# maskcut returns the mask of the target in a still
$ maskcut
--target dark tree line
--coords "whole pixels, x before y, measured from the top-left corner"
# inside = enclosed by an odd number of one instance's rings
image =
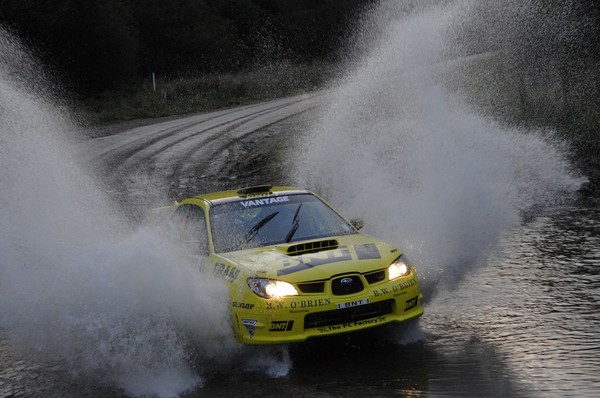
[[[360,13],[372,0],[0,0],[0,25],[13,31],[41,54],[45,61],[64,73],[82,94],[92,94],[112,87],[128,79],[153,72],[175,76],[189,73],[235,71],[263,63],[285,60],[289,62],[311,62],[317,60],[333,60],[340,55],[342,44]]]

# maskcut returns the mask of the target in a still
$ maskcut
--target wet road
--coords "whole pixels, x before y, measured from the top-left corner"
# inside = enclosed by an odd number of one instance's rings
[[[429,396],[600,396],[600,212],[594,204],[556,209],[511,232],[496,249],[455,286],[431,286],[423,279],[423,287],[429,294],[425,315],[417,325],[381,330],[370,334],[280,349],[250,348],[240,351],[240,364],[217,365],[203,370],[204,385],[184,395],[192,397],[268,396],[343,397]],[[170,200],[194,193],[260,182],[290,183],[291,167],[283,160],[292,155],[292,144],[311,123],[310,114],[327,98],[323,95],[291,98],[186,118],[138,128],[78,144],[80,157],[87,156],[92,168],[100,171],[115,200],[141,214],[144,209],[162,199]],[[71,378],[59,365],[28,358],[17,352],[3,336],[0,340],[0,397],[27,396],[116,396],[120,391],[84,380]],[[265,365],[249,366],[253,361]],[[285,370],[277,372],[279,362]]]

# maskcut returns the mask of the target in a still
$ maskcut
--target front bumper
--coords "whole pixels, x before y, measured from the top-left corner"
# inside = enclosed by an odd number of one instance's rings
[[[416,274],[413,269],[408,276],[371,285],[361,293],[339,296],[328,294],[309,294],[270,300],[260,298],[253,294],[232,303],[234,328],[237,340],[244,344],[275,344],[301,342],[309,338],[358,331],[394,322],[404,322],[423,315],[422,299]]]

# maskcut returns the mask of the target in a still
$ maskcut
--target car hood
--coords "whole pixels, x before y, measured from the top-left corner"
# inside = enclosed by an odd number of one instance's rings
[[[221,253],[220,255],[238,264],[257,276],[295,282],[328,279],[333,276],[346,273],[363,273],[386,268],[402,253],[393,246],[379,239],[361,234],[354,234],[315,240],[298,242],[227,253]]]

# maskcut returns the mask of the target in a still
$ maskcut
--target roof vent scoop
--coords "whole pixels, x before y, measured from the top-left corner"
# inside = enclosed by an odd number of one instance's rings
[[[273,186],[271,185],[257,185],[259,186],[254,186],[242,188],[237,191],[238,195],[245,195],[261,193],[266,193],[271,194],[270,190],[271,190]]]

